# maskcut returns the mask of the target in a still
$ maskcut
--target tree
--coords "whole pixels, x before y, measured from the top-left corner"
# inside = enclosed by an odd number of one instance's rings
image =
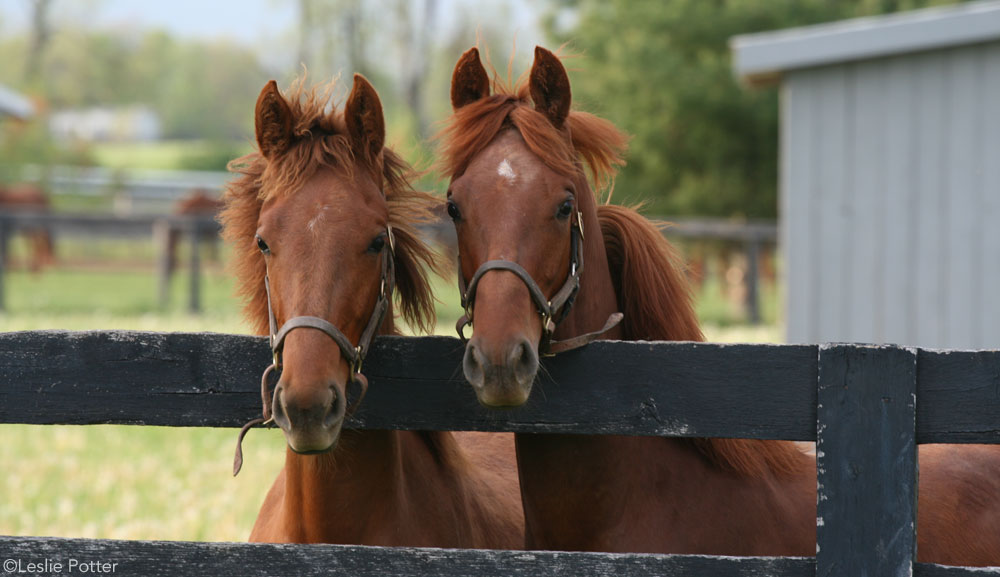
[[[424,102],[424,87],[429,73],[431,52],[430,43],[434,30],[436,16],[437,0],[425,0],[421,3],[416,3],[405,0],[396,0],[397,24],[400,28],[399,38],[401,59],[400,64],[401,87],[403,98],[414,117],[417,136],[423,141],[430,137],[428,110]],[[423,4],[419,21],[415,16],[415,4]]]
[[[299,20],[297,26],[299,64],[305,65],[314,78],[326,78],[341,71],[358,72],[366,75],[370,74],[365,48],[371,21],[379,22],[381,14],[372,14],[360,0],[298,0]]]
[[[776,216],[778,121],[776,89],[750,90],[740,87],[732,73],[728,40],[735,35],[943,3],[935,0],[860,0],[837,2],[822,0],[676,0],[641,2],[625,0],[562,0],[547,17],[546,29],[556,43],[571,42],[571,52],[583,53],[581,59],[570,64],[576,107],[603,115],[633,136],[627,165],[617,181],[616,200],[647,200],[652,212],[677,215],[695,214],[731,217],[772,218]]]
[[[222,41],[185,43],[173,49],[170,63],[159,71],[164,77],[156,84],[157,94],[150,100],[161,117],[165,138],[239,139],[253,133],[251,112],[261,87],[268,79],[254,54],[247,49]]]
[[[31,7],[31,38],[25,63],[24,76],[26,83],[32,83],[40,77],[41,63],[50,35],[49,10],[51,6],[51,0],[29,0]]]

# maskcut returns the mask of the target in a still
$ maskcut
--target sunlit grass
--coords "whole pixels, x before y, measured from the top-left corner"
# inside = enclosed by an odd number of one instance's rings
[[[236,430],[117,426],[50,426],[0,425],[0,460],[5,466],[0,481],[0,534],[99,538],[246,541],[266,492],[284,461],[284,441],[276,431],[253,431],[244,443],[245,467],[235,480],[231,473]]]
[[[201,276],[201,314],[188,314],[189,276],[184,272],[178,272],[172,280],[166,307],[160,307],[156,277],[151,272],[139,270],[82,270],[70,268],[49,269],[37,274],[20,271],[5,274],[4,295],[5,310],[0,313],[0,331],[51,329],[84,330],[119,329],[158,331],[182,331],[247,332],[240,316],[239,305],[232,295],[233,289],[232,281],[216,267],[207,269]]]
[[[217,157],[219,165],[213,170],[224,170],[225,161],[250,152],[252,147],[249,141],[243,142],[239,141],[222,143],[202,140],[164,140],[160,141],[117,143],[110,142],[93,145],[90,151],[98,165],[113,169],[147,169],[170,170],[183,169],[196,159],[208,156]]]

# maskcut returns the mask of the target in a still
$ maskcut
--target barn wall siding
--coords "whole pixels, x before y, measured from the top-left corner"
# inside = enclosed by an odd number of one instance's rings
[[[1000,189],[1000,43],[995,42],[791,71],[784,74],[782,91],[781,240],[786,266],[788,342],[888,342],[908,346],[962,348],[995,348],[1000,339]]]

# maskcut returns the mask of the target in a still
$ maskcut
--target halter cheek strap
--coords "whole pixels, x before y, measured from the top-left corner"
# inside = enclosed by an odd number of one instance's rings
[[[462,272],[460,256],[458,265],[458,283],[465,314],[457,321],[456,330],[464,343],[467,339],[464,334],[464,327],[473,324],[473,310],[478,283],[487,272],[501,270],[513,273],[524,283],[541,317],[542,325],[542,334],[539,344],[539,352],[548,356],[581,347],[599,338],[620,322],[624,316],[618,312],[611,315],[601,330],[560,341],[551,338],[558,324],[566,318],[575,300],[580,284],[580,279],[584,266],[584,251],[583,247],[584,233],[582,218],[578,211],[574,211],[570,234],[570,268],[566,279],[561,287],[550,299],[545,297],[544,293],[528,272],[516,262],[505,260],[491,260],[481,264],[467,285]]]
[[[267,367],[261,377],[262,416],[251,420],[242,427],[238,437],[233,473],[236,477],[242,466],[242,442],[249,429],[257,425],[269,425],[273,422],[272,401],[273,378],[282,367],[282,355],[285,338],[295,329],[306,328],[318,330],[328,335],[337,345],[350,367],[350,382],[358,384],[361,390],[360,396],[346,412],[346,416],[351,415],[363,399],[367,390],[368,381],[361,372],[364,359],[389,307],[395,282],[394,269],[394,240],[392,228],[387,227],[388,243],[383,250],[379,296],[368,322],[355,346],[343,332],[327,320],[313,316],[298,316],[288,319],[279,329],[273,309],[268,274],[264,278],[268,310],[272,364]]]

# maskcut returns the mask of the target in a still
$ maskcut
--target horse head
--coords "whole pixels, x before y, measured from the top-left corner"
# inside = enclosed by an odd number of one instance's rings
[[[375,333],[392,324],[390,306],[394,281],[393,238],[385,190],[384,122],[379,97],[367,80],[357,74],[342,113],[325,110],[325,100],[312,93],[304,101],[284,99],[273,80],[264,87],[257,101],[255,119],[258,154],[251,156],[243,180],[229,191],[224,219],[227,237],[237,244],[237,267],[251,317],[271,335],[274,363],[263,379],[265,412],[284,431],[289,448],[300,453],[326,452],[336,445],[348,410],[349,385],[354,383],[361,394],[366,386],[360,365]],[[270,393],[270,375],[281,374]]]
[[[447,209],[457,229],[460,263],[459,277],[466,314],[459,325],[472,324],[474,329],[465,351],[463,370],[482,404],[489,406],[517,406],[527,401],[539,367],[539,355],[549,351],[556,326],[565,319],[576,297],[583,265],[584,211],[594,212],[594,201],[571,130],[571,90],[566,70],[554,53],[537,46],[528,82],[513,91],[499,89],[491,94],[491,82],[475,48],[466,52],[456,65],[451,86],[452,119],[444,134],[444,171],[451,176]]]

